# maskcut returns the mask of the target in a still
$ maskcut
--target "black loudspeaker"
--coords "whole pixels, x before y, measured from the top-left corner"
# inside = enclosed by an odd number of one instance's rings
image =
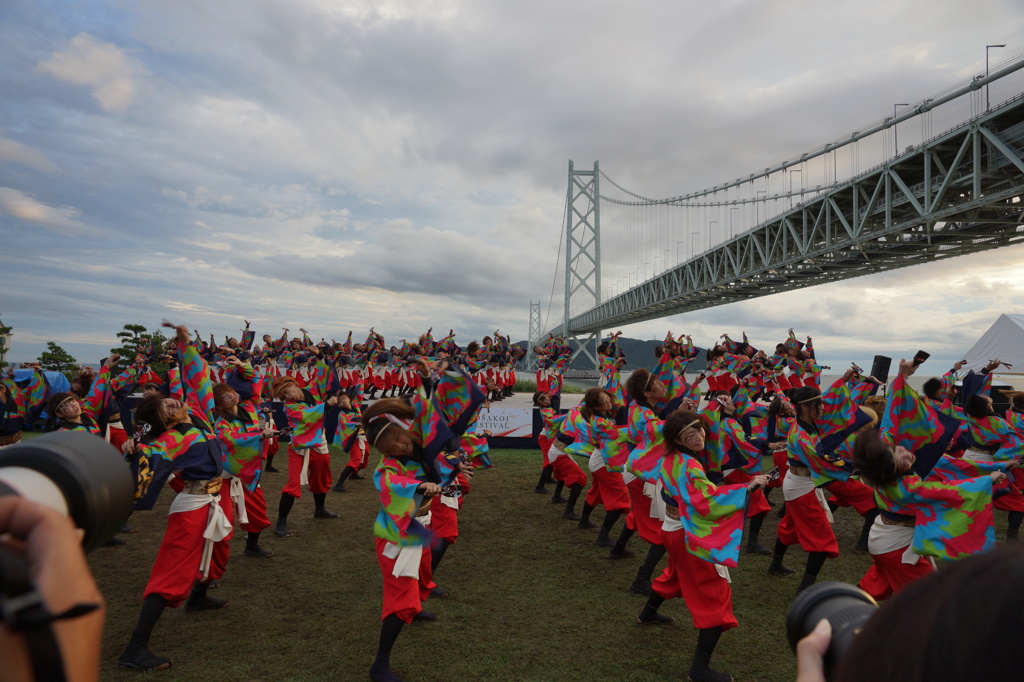
[[[891,358],[884,356],[876,355],[874,358],[871,369],[870,376],[873,376],[884,384],[888,383],[889,372],[892,360]]]

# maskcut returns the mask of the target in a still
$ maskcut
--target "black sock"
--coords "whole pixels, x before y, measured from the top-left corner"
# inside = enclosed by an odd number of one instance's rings
[[[723,630],[721,626],[699,630],[695,652],[693,660],[691,664],[690,675],[693,678],[703,677],[710,669],[710,660]]]
[[[326,493],[313,493],[313,496],[315,504],[315,511],[323,511],[326,499]]]
[[[431,559],[432,573],[436,571],[450,544],[446,540],[441,539],[438,545],[432,548],[432,555]]]
[[[823,566],[828,555],[824,552],[809,552],[805,573],[807,576],[816,577]]]
[[[748,546],[756,546],[759,542],[759,534],[765,517],[768,512],[763,512],[749,518],[749,523]]]
[[[279,506],[278,521],[277,519],[278,524],[284,524],[296,500],[295,497],[286,493],[282,493]]]
[[[353,467],[346,465],[342,471],[337,482],[334,486],[334,489],[339,489],[343,487],[346,480],[357,471]]]
[[[664,546],[660,545],[652,544],[649,548],[647,555],[637,574],[636,582],[649,582],[658,563],[664,555],[666,551]]]
[[[650,614],[656,612],[664,602],[665,598],[653,591],[649,597],[648,600],[643,609],[643,613]]]
[[[246,550],[255,550],[259,547],[259,542],[260,532],[248,532],[246,539]]]
[[[565,485],[563,481],[558,481],[556,484],[555,490],[553,494],[553,500],[556,500],[561,497]]]
[[[589,518],[595,507],[585,502],[581,514],[582,518],[581,521],[589,521]]]
[[[573,513],[575,505],[582,491],[583,487],[581,484],[575,484],[570,489],[570,494],[566,508],[566,513]]]
[[[1024,512],[1018,511],[1010,511],[1008,515],[1007,540],[1017,540],[1019,536],[1019,530],[1021,525],[1024,520]]]
[[[617,540],[612,552],[617,554],[621,554],[625,551],[625,547],[629,539],[635,534],[635,530],[629,529],[628,526],[624,526]]]
[[[201,602],[206,600],[209,586],[209,581],[204,582],[199,580],[197,580],[194,585],[188,600],[191,602]]]
[[[607,512],[599,532],[599,538],[609,538],[612,527],[623,514],[623,510],[613,510]]]
[[[129,654],[139,650],[148,648],[149,641],[153,630],[166,606],[166,600],[158,594],[151,594],[144,599],[137,624],[132,634],[124,653]]]
[[[381,631],[377,654],[370,671],[379,670],[386,670],[390,669],[390,654],[396,640],[404,624],[402,620],[395,614],[391,614],[382,621]]]
[[[539,490],[543,488],[551,479],[551,473],[552,469],[551,464],[547,466],[543,467],[536,488]]]

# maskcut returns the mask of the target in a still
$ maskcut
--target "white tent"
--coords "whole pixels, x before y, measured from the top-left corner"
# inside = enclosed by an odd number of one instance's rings
[[[1012,315],[1002,314],[996,321],[965,355],[966,364],[963,368],[980,371],[990,360],[999,359],[1014,366],[1010,370],[1004,367],[995,371],[1000,374],[1013,373],[1013,374],[1024,373],[1024,315]]]

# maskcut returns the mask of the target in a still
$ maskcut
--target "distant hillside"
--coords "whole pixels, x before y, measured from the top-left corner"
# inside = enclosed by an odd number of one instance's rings
[[[626,371],[642,367],[651,368],[656,364],[655,348],[663,342],[655,340],[642,340],[620,337],[617,344],[627,359]],[[593,363],[584,353],[575,357],[569,369],[582,370],[594,370]],[[705,369],[706,365],[704,349],[700,348],[700,353],[688,369],[698,371]],[[570,339],[569,345],[575,349],[576,343]],[[520,341],[518,345],[526,348],[526,341]]]

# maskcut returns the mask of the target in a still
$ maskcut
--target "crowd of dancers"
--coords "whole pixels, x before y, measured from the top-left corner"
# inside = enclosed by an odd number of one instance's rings
[[[695,376],[687,368],[701,353],[688,336],[664,338],[649,368],[634,367],[623,381],[626,362],[614,335],[600,345],[601,380],[578,404],[562,410],[562,376],[574,352],[564,339],[552,337],[532,349],[539,360],[533,403],[542,416],[540,479],[536,485],[579,529],[598,528],[596,542],[613,560],[634,556],[629,544],[637,534],[647,550],[630,590],[647,598],[637,618],[645,626],[673,622],[658,610],[666,599],[683,598],[699,633],[688,676],[695,682],[731,680],[710,666],[721,633],[735,626],[729,571],[738,567],[741,551],[772,556],[767,573],[781,577],[795,572],[784,564],[787,548],[798,543],[808,554],[796,591],[814,584],[827,559],[839,556],[832,513],[850,506],[864,519],[858,548],[870,552],[873,562],[859,584],[876,599],[885,599],[936,569],[937,564],[986,551],[995,544],[993,509],[1008,511],[1008,540],[1016,540],[1024,511],[1017,464],[1024,453],[1024,393],[1010,392],[1011,407],[1003,417],[992,412],[991,378],[999,363],[957,377],[961,364],[926,382],[920,395],[907,383],[924,359],[903,360],[884,397],[877,394],[884,383],[854,367],[824,387],[810,336],[801,342],[792,330],[771,354],[725,335],[704,352],[708,368]],[[522,349],[498,333],[460,348],[453,333],[436,342],[429,331],[413,343],[389,347],[373,328],[363,344],[329,342],[266,336],[258,347],[247,322],[241,339],[207,343],[181,325],[165,358],[144,347],[125,371],[115,373],[119,358],[112,355],[96,375],[80,375],[69,392],[49,395],[41,370],[26,385],[3,381],[0,444],[16,442],[21,424],[45,407],[58,428],[84,430],[105,437],[122,450],[138,482],[135,510],[151,509],[164,484],[177,491],[134,630],[118,664],[143,671],[167,668],[171,660],[150,652],[149,639],[164,608],[219,609],[228,602],[208,594],[210,583],[224,575],[235,525],[246,533],[245,556],[270,558],[259,537],[271,525],[262,483],[280,446],[287,447],[287,480],[280,494],[274,533],[287,538],[289,513],[305,486],[314,497],[315,518],[335,518],[325,505],[329,490],[341,491],[379,456],[373,476],[382,504],[373,529],[383,582],[382,628],[370,679],[395,681],[389,656],[405,623],[437,618],[422,607],[427,598],[447,595],[432,579],[446,551],[458,539],[458,517],[475,470],[489,467],[487,435],[476,426],[480,407],[511,394]],[[775,542],[760,536],[772,491],[782,488]],[[336,480],[331,473],[328,443],[342,448],[350,459]],[[145,395],[131,410],[121,399],[135,386]],[[172,365],[164,375],[150,368],[161,359]],[[605,509],[600,524],[591,519],[599,506]]]

